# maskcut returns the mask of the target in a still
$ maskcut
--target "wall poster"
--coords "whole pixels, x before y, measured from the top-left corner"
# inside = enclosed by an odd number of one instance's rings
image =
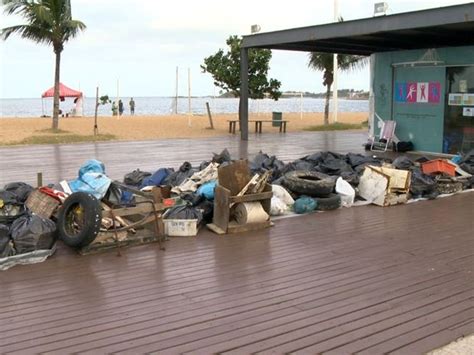
[[[440,96],[441,88],[440,82],[396,82],[395,87],[395,101],[401,103],[418,103],[439,104],[440,100]]]

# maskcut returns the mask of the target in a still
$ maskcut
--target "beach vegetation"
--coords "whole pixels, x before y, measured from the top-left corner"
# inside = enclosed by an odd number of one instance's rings
[[[68,131],[63,130],[59,129],[55,129],[49,128],[48,129],[36,130],[37,133],[44,133],[49,134],[53,133],[54,134],[66,134],[70,132]]]
[[[27,23],[3,28],[1,32],[1,38],[6,41],[12,34],[16,34],[22,38],[31,40],[40,44],[44,44],[52,46],[55,56],[54,93],[53,108],[52,129],[58,129],[59,125],[59,92],[60,72],[61,54],[64,48],[65,43],[86,29],[86,25],[80,21],[72,19],[71,6],[71,0],[3,0],[4,8],[4,13],[8,15],[17,15],[25,19]]]
[[[211,74],[214,80],[214,85],[222,89],[235,97],[240,97],[240,86],[241,82],[240,75],[240,52],[242,39],[238,36],[230,36],[226,42],[228,49],[225,53],[223,49],[219,49],[215,54],[205,58],[204,63],[201,67],[203,72]],[[249,77],[249,96],[253,99],[262,99],[267,96],[277,101],[281,95],[280,87],[282,82],[272,78],[268,78],[269,65],[272,55],[271,50],[263,49],[250,49],[248,57]]]
[[[8,145],[26,145],[49,144],[66,144],[87,142],[106,141],[116,140],[118,138],[111,134],[86,135],[72,134],[52,134],[48,135],[36,135],[28,137],[22,140],[8,143]]]

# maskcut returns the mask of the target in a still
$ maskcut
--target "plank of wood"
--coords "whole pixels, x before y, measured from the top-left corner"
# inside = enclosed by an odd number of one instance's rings
[[[238,160],[233,163],[226,166],[219,167],[218,172],[218,177],[219,185],[224,187],[230,191],[231,196],[237,195],[242,189],[250,180],[250,172],[247,160]]]

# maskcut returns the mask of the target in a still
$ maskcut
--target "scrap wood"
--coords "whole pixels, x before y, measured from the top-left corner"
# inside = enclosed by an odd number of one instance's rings
[[[236,196],[241,196],[245,195],[250,188],[256,185],[260,176],[257,174],[250,179],[250,180],[242,189]]]
[[[130,226],[131,223],[123,218],[119,216],[114,216],[114,219],[118,222],[123,226],[126,227]],[[101,201],[101,205],[103,209],[107,211],[111,211],[113,209],[110,207],[106,204],[102,202]],[[135,234],[136,232],[136,231],[133,227],[132,229],[131,227],[130,232]],[[103,218],[102,220],[104,223],[104,219],[108,219],[107,218]],[[113,226],[113,223],[112,222],[111,227]],[[106,224],[108,223],[106,222],[105,222]],[[113,219],[112,220],[113,222]]]
[[[263,175],[255,174],[239,193],[235,196],[242,196],[249,193],[253,194],[263,192],[264,189],[266,184],[272,173],[271,169],[270,171],[266,171]]]
[[[273,172],[272,170],[268,170],[260,177],[254,187],[252,187],[251,192],[254,193],[260,193],[264,191],[266,184],[271,176]]]

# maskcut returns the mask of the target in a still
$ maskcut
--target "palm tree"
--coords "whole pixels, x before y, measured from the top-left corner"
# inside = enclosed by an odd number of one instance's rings
[[[324,124],[329,125],[329,102],[331,93],[331,89],[334,79],[334,74],[333,61],[334,55],[331,53],[311,52],[309,55],[309,59],[308,66],[314,70],[323,71],[323,85],[326,86],[326,98],[324,116]],[[340,71],[347,71],[360,68],[367,64],[367,57],[355,55],[348,55],[338,54],[338,67]]]
[[[0,36],[4,40],[8,39],[11,34],[17,34],[22,38],[29,39],[41,44],[52,45],[56,57],[55,62],[54,97],[53,106],[53,119],[52,126],[53,130],[58,130],[59,104],[59,90],[61,53],[64,49],[64,45],[69,39],[73,38],[81,31],[85,30],[86,26],[83,22],[72,19],[70,0],[3,0],[4,6],[4,13],[8,15],[18,15],[26,19],[27,24],[19,25],[3,28]]]

